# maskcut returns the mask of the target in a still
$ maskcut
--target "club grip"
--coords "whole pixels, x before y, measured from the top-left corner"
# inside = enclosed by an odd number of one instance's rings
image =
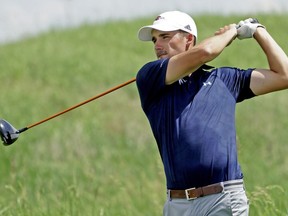
[[[251,23],[259,23],[258,19],[256,18],[250,18],[252,19]]]

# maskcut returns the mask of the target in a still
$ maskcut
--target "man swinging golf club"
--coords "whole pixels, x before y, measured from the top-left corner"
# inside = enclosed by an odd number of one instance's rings
[[[267,31],[265,27],[251,18],[235,24],[225,26],[216,31],[215,35],[204,40],[196,45],[197,35],[197,28],[192,18],[183,12],[175,11],[171,11],[160,14],[151,25],[142,27],[137,34],[141,41],[153,41],[157,60],[147,63],[139,70],[136,80],[142,107],[150,123],[163,163],[166,177],[167,189],[167,199],[163,211],[163,215],[168,216],[228,216],[248,215],[249,206],[243,183],[243,175],[237,157],[235,122],[235,107],[238,102],[263,94],[288,88],[288,57]],[[233,42],[236,37],[240,39],[253,38],[259,44],[267,58],[270,67],[266,69],[254,68],[244,70],[233,67],[210,68],[205,64],[216,58]]]

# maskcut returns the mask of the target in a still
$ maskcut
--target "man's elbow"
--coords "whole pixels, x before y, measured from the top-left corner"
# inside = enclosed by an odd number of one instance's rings
[[[204,64],[208,62],[213,60],[214,59],[221,53],[216,51],[218,50],[216,50],[211,46],[208,45],[208,46],[203,47],[201,50],[201,62]]]

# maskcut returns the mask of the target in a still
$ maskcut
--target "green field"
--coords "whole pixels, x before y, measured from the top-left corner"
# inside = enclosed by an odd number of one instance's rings
[[[165,178],[157,148],[147,121],[142,111],[135,83],[66,114],[33,128],[22,134],[13,145],[0,147],[0,215],[11,216],[91,216],[154,216],[162,214],[162,208],[165,201]],[[84,25],[76,29],[60,30],[56,29],[36,37],[0,46],[0,91],[0,118],[4,118],[19,129],[54,114],[134,77],[141,66],[148,61],[154,60],[153,47],[151,43],[138,42],[136,35],[138,28],[150,22],[152,18],[127,22],[122,21],[95,25]],[[288,161],[287,122],[288,110],[287,90],[246,101],[238,105],[236,116],[237,122],[239,157],[245,177],[246,186],[251,204],[250,211],[252,216],[288,216]],[[230,46],[215,60],[210,63],[215,66],[236,66],[241,68],[256,67],[267,67],[266,59],[253,39],[241,41],[237,40]],[[288,15],[259,15],[259,19],[288,54]],[[221,26],[238,21],[247,17],[211,16],[195,16],[198,27],[200,40],[213,34]]]

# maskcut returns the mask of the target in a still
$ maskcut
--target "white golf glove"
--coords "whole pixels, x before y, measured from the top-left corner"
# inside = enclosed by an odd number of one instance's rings
[[[255,32],[258,27],[266,28],[261,24],[259,23],[257,19],[249,18],[243,21],[240,21],[236,27],[237,29],[237,38],[241,40],[241,39],[252,38]]]

